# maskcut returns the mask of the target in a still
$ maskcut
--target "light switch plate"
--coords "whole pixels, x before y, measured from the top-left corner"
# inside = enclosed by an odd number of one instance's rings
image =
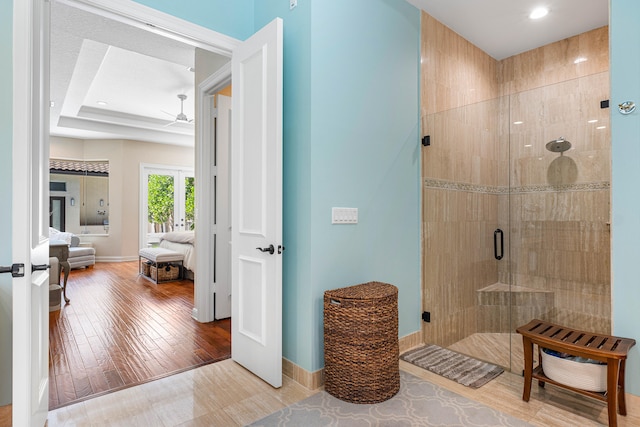
[[[358,208],[332,207],[332,224],[358,224]]]

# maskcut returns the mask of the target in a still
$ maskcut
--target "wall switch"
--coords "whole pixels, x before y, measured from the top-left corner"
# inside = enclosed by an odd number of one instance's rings
[[[358,223],[358,209],[356,208],[332,207],[332,224],[354,224]]]
[[[297,0],[290,0],[290,10],[294,9],[297,5]]]

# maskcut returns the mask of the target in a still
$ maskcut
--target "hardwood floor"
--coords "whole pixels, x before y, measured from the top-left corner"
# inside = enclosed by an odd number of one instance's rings
[[[140,384],[175,373],[229,358],[231,350],[230,319],[203,324],[191,318],[193,303],[193,282],[188,280],[165,283],[157,285],[138,275],[138,261],[122,263],[97,263],[93,268],[71,271],[68,282],[67,295],[71,301],[60,310],[50,313],[49,336],[50,349],[49,370],[50,383],[49,408],[53,409],[99,395]]]
[[[12,405],[7,405],[3,406],[0,406],[0,427],[11,427],[12,421],[11,422],[12,412]]]

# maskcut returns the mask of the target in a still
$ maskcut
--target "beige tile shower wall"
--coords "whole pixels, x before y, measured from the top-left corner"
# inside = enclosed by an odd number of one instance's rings
[[[550,185],[569,185],[599,182],[609,182],[611,170],[609,115],[610,110],[600,108],[600,102],[609,98],[609,74],[605,72],[511,95],[510,155],[511,159],[511,187]],[[548,151],[545,147],[548,142],[561,137],[566,139],[572,143],[571,149],[563,154]]]
[[[501,185],[506,185],[506,164],[501,161],[497,151],[499,147],[498,141],[500,133],[499,126],[501,103],[499,99],[495,99],[429,115],[426,120],[426,130],[431,139],[431,145],[423,149],[422,153],[423,177],[432,179],[483,186],[495,187]]]
[[[542,318],[571,327],[590,330],[601,333],[610,333],[610,239],[607,221],[609,213],[609,191],[604,189],[596,191],[553,192],[533,194],[523,194],[512,196],[512,216],[519,224],[512,228],[513,239],[519,242],[512,250],[513,284],[554,292],[554,305]],[[540,216],[534,219],[530,214],[532,210],[539,210]],[[543,206],[563,206],[567,208],[549,209]]]
[[[426,13],[422,12],[421,27],[421,95],[422,117],[438,112],[496,98],[499,93],[497,74],[497,61],[472,44]]]
[[[500,87],[500,94],[504,95],[526,91],[536,88],[550,85],[590,75],[608,71],[609,67],[608,34],[608,26],[597,29],[504,59],[497,65]],[[575,65],[574,61],[580,57],[586,60]]]

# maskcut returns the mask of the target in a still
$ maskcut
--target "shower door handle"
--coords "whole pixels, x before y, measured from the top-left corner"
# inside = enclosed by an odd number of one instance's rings
[[[499,228],[494,231],[494,255],[495,259],[500,260],[503,258],[504,252],[504,242],[503,231]],[[498,235],[500,239],[500,252],[498,252]]]

